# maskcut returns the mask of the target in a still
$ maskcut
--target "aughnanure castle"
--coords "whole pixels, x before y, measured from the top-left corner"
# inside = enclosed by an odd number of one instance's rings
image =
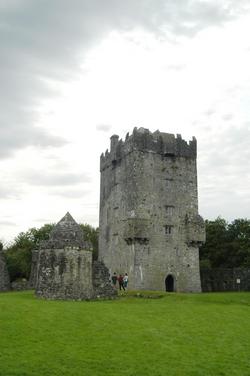
[[[39,250],[33,250],[31,282],[36,288],[36,295],[50,299],[86,299],[115,296],[116,292],[110,284],[110,278],[113,273],[121,274],[128,273],[130,289],[141,289],[192,292],[201,292],[199,261],[199,248],[205,240],[205,232],[204,221],[198,213],[197,174],[196,163],[197,147],[195,137],[188,143],[180,136],[157,131],[153,133],[143,128],[134,128],[132,135],[127,134],[125,142],[116,135],[112,135],[110,150],[101,155],[100,164],[101,177],[99,231],[99,250],[98,261],[93,261],[90,245],[85,242],[82,230],[69,213],[62,218],[51,232],[49,240],[41,244]]]
[[[129,273],[129,288],[134,289],[142,289],[193,292],[201,291],[199,263],[199,248],[205,240],[205,228],[203,219],[198,213],[197,172],[196,164],[197,150],[197,145],[195,137],[188,143],[180,136],[157,131],[153,133],[143,128],[135,128],[132,135],[127,134],[125,141],[121,140],[116,134],[111,137],[110,150],[101,155],[100,162],[101,180],[100,199],[99,236],[99,259],[105,263],[111,273]]]

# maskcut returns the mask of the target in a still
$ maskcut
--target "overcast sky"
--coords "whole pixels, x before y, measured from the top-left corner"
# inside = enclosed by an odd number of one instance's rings
[[[58,221],[68,210],[78,222],[98,226],[99,186],[99,157],[109,146],[109,137],[115,133],[122,138],[136,126],[175,134],[180,133],[187,140],[195,136],[198,141],[199,212],[204,218],[213,219],[220,215],[228,220],[250,217],[250,170],[249,166],[250,154],[250,0],[28,0],[0,0],[0,177],[0,239],[7,243],[21,231]]]

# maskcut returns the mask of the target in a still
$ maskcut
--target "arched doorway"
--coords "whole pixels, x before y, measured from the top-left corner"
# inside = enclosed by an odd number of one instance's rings
[[[166,277],[165,281],[165,285],[167,293],[168,292],[173,292],[174,290],[174,279],[172,275],[170,274]]]

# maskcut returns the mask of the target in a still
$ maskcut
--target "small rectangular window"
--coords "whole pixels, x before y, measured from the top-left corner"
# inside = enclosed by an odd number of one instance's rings
[[[165,228],[165,234],[168,235],[172,234],[173,230],[173,226],[171,225],[166,225]]]
[[[114,233],[116,234],[113,234],[113,239],[114,245],[118,245],[118,233]]]
[[[176,155],[172,152],[166,152],[165,154],[164,152],[164,157],[173,157]]]
[[[116,217],[117,218],[119,213],[119,209],[118,211],[119,207],[117,206],[115,207],[114,208],[114,217]]]
[[[174,212],[174,206],[172,205],[166,205],[165,207],[165,211],[167,216],[172,216]]]
[[[166,183],[166,187],[168,188],[171,188],[173,180],[172,178],[167,178],[165,179]]]

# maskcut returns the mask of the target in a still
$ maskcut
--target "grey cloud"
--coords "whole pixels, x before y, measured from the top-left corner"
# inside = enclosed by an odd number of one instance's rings
[[[244,90],[244,86],[242,85],[237,84],[237,85],[230,86],[227,90],[227,95],[228,93],[230,97],[231,95],[231,98],[235,98],[238,94]]]
[[[181,70],[185,69],[186,65],[184,64],[170,64],[172,65],[168,65],[167,68],[169,70],[177,71],[181,71]]]
[[[66,81],[77,77],[86,51],[95,44],[99,43],[103,37],[113,30],[124,31],[142,28],[161,36],[192,36],[205,28],[216,25],[221,25],[239,15],[245,9],[246,1],[233,1],[225,0],[219,3],[214,1],[184,0],[175,1],[165,0],[129,0],[125,1],[121,0],[52,0],[35,1],[31,0],[11,0],[0,2],[0,59],[1,63],[0,82],[1,87],[0,98],[1,103],[0,124],[0,157],[4,157],[23,147],[35,144],[40,140],[42,148],[48,145],[59,146],[63,144],[63,140],[44,133],[38,128],[34,126],[38,119],[38,105],[44,97],[59,95],[46,87],[46,79],[51,79],[55,81]]]
[[[43,218],[38,218],[34,219],[34,222],[36,222],[43,225],[44,224],[46,224],[51,223],[51,219]]]
[[[180,2],[172,2],[172,16],[176,15],[176,21],[173,23],[172,30],[174,33],[186,36],[192,37],[200,31],[212,26],[222,26],[224,23],[233,19],[248,9],[247,1],[241,1],[236,5],[233,0],[229,1],[223,1],[219,2],[211,1],[207,2],[201,1],[187,1],[183,0]],[[168,4],[171,4],[169,1]]]
[[[222,119],[225,121],[229,121],[233,119],[233,114],[229,113],[224,115],[223,114]]]
[[[96,130],[99,131],[107,132],[111,130],[110,129],[113,127],[111,125],[107,124],[97,124],[96,126]]]
[[[216,110],[212,108],[207,109],[204,113],[204,115],[209,117],[215,114],[216,112]]]
[[[44,130],[40,128],[35,126],[31,127],[23,123],[28,117],[25,115],[23,119],[15,120],[17,124],[10,123],[5,125],[4,127],[0,128],[0,158],[7,157],[16,149],[23,148],[27,146],[44,147],[59,147],[64,145],[68,142],[59,136],[57,137],[45,132]]]
[[[0,188],[0,200],[14,199],[18,199],[20,198],[22,193],[22,189],[20,189],[7,182],[2,182],[2,184]]]
[[[16,223],[6,220],[0,220],[0,227],[1,225],[4,226],[9,226],[7,227],[12,226],[16,226]]]
[[[50,194],[53,195],[60,196],[65,198],[74,199],[85,198],[83,197],[91,192],[92,191],[83,188],[79,189],[66,188],[64,189],[54,190],[50,191]]]
[[[245,147],[245,151],[250,151],[249,149],[250,139],[250,122],[247,122],[239,126],[233,126],[229,127],[225,133],[224,141],[226,145],[232,146],[237,148],[237,146],[241,148],[239,151],[244,152],[242,149],[243,143],[246,148]]]
[[[25,183],[36,186],[45,186],[50,187],[57,186],[69,186],[82,183],[87,183],[91,182],[91,177],[87,174],[82,174],[70,173],[66,171],[65,172],[51,171],[30,171],[23,174],[21,178]]]
[[[239,126],[229,126],[223,130],[217,129],[212,138],[200,140],[199,145],[198,165],[199,187],[201,207],[201,211],[205,217],[209,218],[216,213],[230,220],[237,217],[237,213],[241,216],[249,216],[249,197],[250,175],[249,167],[250,153],[249,147],[250,141],[250,124],[244,123]]]

